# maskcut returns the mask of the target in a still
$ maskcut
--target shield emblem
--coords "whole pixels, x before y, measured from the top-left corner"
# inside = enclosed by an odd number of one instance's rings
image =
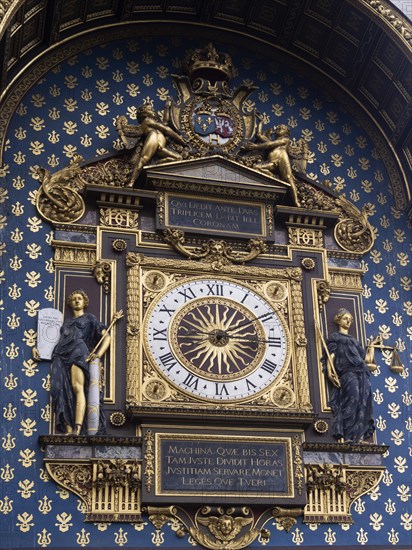
[[[194,127],[194,131],[199,135],[206,136],[211,134],[216,133],[216,125],[215,116],[211,114],[208,113],[204,114],[195,114],[193,118]]]
[[[228,115],[216,115],[212,113],[204,113],[202,114],[195,114],[193,117],[193,126],[196,133],[202,136],[207,136],[212,134],[219,135],[222,137],[227,139],[233,136],[234,128],[233,120]]]

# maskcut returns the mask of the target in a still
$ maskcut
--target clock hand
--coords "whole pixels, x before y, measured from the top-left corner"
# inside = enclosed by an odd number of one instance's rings
[[[263,339],[257,339],[245,338],[228,335],[229,339],[231,340],[235,340],[243,342],[258,343],[269,343],[270,341],[271,340]]]
[[[242,328],[249,325],[254,323],[256,320],[261,319],[269,320],[272,316],[272,314],[271,312],[267,312],[267,313],[261,315],[250,321],[245,322],[241,323],[233,328],[226,331],[227,332],[229,333],[240,328]]]

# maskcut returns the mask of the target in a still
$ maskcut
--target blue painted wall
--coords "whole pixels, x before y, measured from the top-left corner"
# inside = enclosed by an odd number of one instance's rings
[[[187,47],[203,47],[205,43],[192,40],[144,40],[114,42],[85,51],[57,66],[31,88],[11,120],[3,166],[0,170],[0,190],[1,266],[0,270],[1,360],[0,368],[1,432],[0,546],[4,548],[59,547],[193,547],[189,540],[176,538],[172,524],[159,533],[145,517],[143,524],[83,524],[82,503],[75,496],[60,489],[46,475],[37,441],[39,435],[48,433],[49,410],[48,367],[44,362],[38,365],[30,360],[36,330],[38,309],[53,306],[54,277],[52,264],[51,227],[39,217],[34,205],[36,191],[39,185],[34,175],[34,166],[46,167],[52,172],[66,166],[74,153],[90,159],[121,147],[113,124],[116,116],[125,114],[135,120],[136,107],[148,99],[159,111],[168,95],[176,96],[170,74],[182,72],[179,64]],[[404,375],[395,375],[389,369],[389,356],[377,354],[379,368],[372,377],[378,443],[391,445],[385,459],[387,470],[380,485],[373,493],[358,500],[352,510],[355,523],[349,527],[334,525],[308,526],[300,522],[288,533],[268,524],[273,534],[267,547],[302,546],[382,545],[386,548],[410,544],[412,531],[411,488],[412,393],[408,367],[411,348],[411,233],[404,214],[396,210],[385,166],[367,134],[341,106],[308,81],[269,59],[257,58],[253,53],[215,44],[231,54],[238,72],[233,87],[245,81],[260,86],[247,102],[247,108],[260,110],[271,125],[285,123],[292,127],[292,137],[306,137],[313,155],[307,171],[329,181],[359,208],[366,207],[372,214],[370,221],[376,232],[375,246],[364,258],[364,309],[367,336],[385,333],[391,343],[397,343],[406,368]],[[257,540],[252,546],[264,546],[264,541]]]

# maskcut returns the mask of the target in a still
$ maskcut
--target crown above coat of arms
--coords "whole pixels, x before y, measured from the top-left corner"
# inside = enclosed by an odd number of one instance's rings
[[[226,53],[219,53],[211,43],[208,43],[205,48],[195,50],[189,53],[185,60],[185,66],[187,73],[192,79],[199,78],[204,78],[212,81],[227,81],[233,78],[234,74],[234,69],[231,57]]]

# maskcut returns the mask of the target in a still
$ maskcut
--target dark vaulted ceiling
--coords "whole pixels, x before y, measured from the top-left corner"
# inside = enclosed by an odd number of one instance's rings
[[[375,0],[144,0],[0,0],[0,81],[1,85],[0,108],[0,137],[3,141],[13,109],[31,81],[28,75],[34,73],[38,79],[47,70],[60,51],[69,52],[87,44],[88,38],[97,34],[122,36],[123,29],[144,28],[153,33],[177,31],[183,26],[186,30],[206,39],[233,35],[258,51],[264,48],[323,86],[353,112],[378,145],[387,151],[384,159],[391,178],[398,179],[404,196],[397,198],[397,203],[405,208],[411,199],[412,137],[412,24],[391,2]]]

